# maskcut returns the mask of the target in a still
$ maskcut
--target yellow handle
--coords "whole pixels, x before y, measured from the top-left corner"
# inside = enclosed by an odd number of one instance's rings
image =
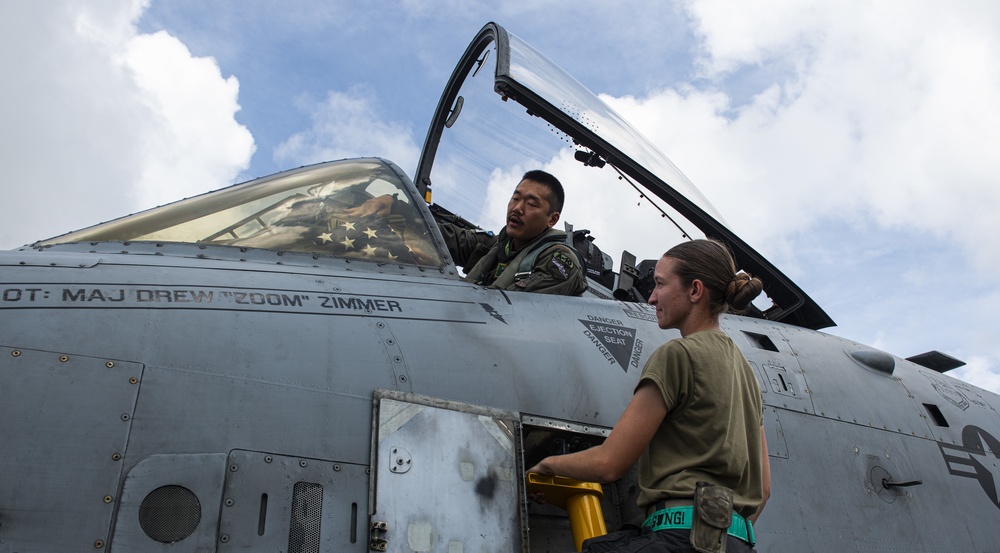
[[[576,552],[582,551],[582,543],[587,539],[607,534],[601,506],[603,491],[599,483],[583,482],[558,476],[546,476],[529,472],[526,476],[526,485],[528,493],[544,493],[546,502],[567,510]]]

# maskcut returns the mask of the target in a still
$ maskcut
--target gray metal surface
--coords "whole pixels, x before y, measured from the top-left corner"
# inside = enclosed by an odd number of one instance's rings
[[[141,364],[123,361],[110,357],[90,357],[62,352],[0,346],[0,421],[4,454],[0,458],[0,540],[10,551],[77,550],[102,549],[107,542],[111,522],[118,499],[123,456],[133,418],[143,368]],[[73,338],[65,335],[62,344]],[[54,347],[60,344],[44,340]]]
[[[301,458],[258,452],[236,450],[230,454],[227,461],[224,497],[218,531],[218,551],[286,551],[290,553],[311,553],[367,550],[367,523],[366,508],[368,489],[368,466],[328,460]]]
[[[375,394],[378,416],[375,473],[375,498],[373,520],[386,523],[385,540],[386,552],[428,551],[514,551],[520,548],[521,524],[520,496],[521,479],[516,456],[519,449],[517,414],[486,411],[479,407],[452,402],[431,402],[418,398],[384,392]]]
[[[114,548],[115,553],[130,552],[163,552],[176,551],[175,542],[157,538],[156,528],[176,529],[184,525],[177,520],[187,518],[191,505],[187,503],[164,501],[157,512],[146,514],[144,507],[148,508],[147,498],[166,487],[178,487],[191,493],[197,501],[197,523],[177,531],[172,538],[184,542],[184,548],[193,551],[202,550],[213,551],[217,540],[218,506],[220,502],[226,467],[226,454],[151,455],[133,466],[125,478],[114,534]]]

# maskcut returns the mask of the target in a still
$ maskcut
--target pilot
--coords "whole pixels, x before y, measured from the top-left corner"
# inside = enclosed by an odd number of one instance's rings
[[[679,244],[665,253],[654,269],[655,286],[647,303],[654,305],[659,328],[677,328],[682,336],[659,347],[646,363],[632,399],[607,439],[601,445],[574,453],[544,458],[527,472],[561,476],[584,481],[612,482],[623,477],[638,462],[639,507],[647,517],[639,530],[617,532],[584,542],[584,551],[664,551],[675,552],[702,551],[755,552],[752,526],[770,494],[770,471],[763,425],[761,391],[750,365],[732,340],[719,328],[719,315],[730,305],[736,312],[746,309],[763,288],[761,280],[737,272],[727,246],[714,240],[695,240]]]
[[[566,243],[566,233],[553,227],[558,222],[564,201],[564,189],[556,177],[542,170],[532,170],[524,174],[508,202],[505,227],[496,235],[479,230],[466,229],[447,222],[438,223],[446,244],[456,264],[465,268],[467,281],[499,289],[577,296],[582,294],[587,288],[583,262],[579,254]],[[383,196],[367,201],[350,213],[361,216],[375,213],[385,216],[396,209],[392,196]]]

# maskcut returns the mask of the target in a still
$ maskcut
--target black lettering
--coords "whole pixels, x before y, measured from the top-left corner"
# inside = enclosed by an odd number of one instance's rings
[[[643,345],[642,341],[637,339],[636,342],[635,349],[633,352],[631,359],[631,366],[638,368],[639,364],[639,360],[641,356]]]
[[[336,309],[345,309],[370,312],[377,311],[402,311],[400,303],[394,300],[378,299],[369,299],[365,300],[355,297],[346,298],[342,297],[317,296],[321,299],[321,306],[325,308]],[[281,295],[280,299],[283,305],[290,306],[299,306],[303,305],[303,297],[297,294],[290,297],[286,295]]]
[[[16,301],[20,301],[23,292],[19,289],[6,289],[3,293],[3,301],[9,301],[13,302]]]
[[[173,302],[189,302],[188,295],[188,291],[178,290],[173,291]]]
[[[125,297],[124,290],[120,289],[117,292],[117,297],[112,296],[113,292],[106,295],[107,301],[116,302],[120,302],[124,301]]]
[[[597,316],[591,315],[587,317],[589,321],[599,322],[607,324],[611,324],[621,326],[623,326],[623,322],[619,320],[615,319]]]
[[[172,297],[170,291],[164,290],[158,290],[154,292],[156,300],[154,301],[161,301],[172,302]]]
[[[202,290],[192,290],[191,293],[193,297],[195,302],[202,303],[209,303],[212,301],[213,293],[212,291],[206,292]]]
[[[266,299],[268,304],[278,306],[282,305],[282,301],[280,295],[274,293],[266,294]]]
[[[236,292],[234,293],[236,301],[239,304],[245,304],[249,303],[246,300],[247,294],[242,292]]]
[[[97,300],[100,301],[105,301],[105,298],[103,294],[100,290],[94,289],[87,298],[88,302]]]
[[[287,295],[283,294],[281,296],[283,304],[286,306],[302,306],[302,298],[297,294],[289,298]]]
[[[86,289],[80,289],[75,292],[68,289],[63,289],[63,301],[85,301],[86,297]]]

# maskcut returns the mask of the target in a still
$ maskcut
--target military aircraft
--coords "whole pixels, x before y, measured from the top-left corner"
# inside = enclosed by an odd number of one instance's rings
[[[629,400],[642,366],[655,347],[678,334],[659,330],[647,298],[651,265],[672,243],[704,235],[728,242],[741,268],[764,279],[768,299],[746,316],[724,315],[721,324],[748,358],[762,385],[773,492],[755,530],[761,552],[844,551],[999,551],[1000,397],[942,374],[962,362],[935,351],[903,358],[820,331],[834,322],[808,295],[736,235],[681,171],[602,101],[519,38],[491,22],[470,43],[442,94],[414,176],[379,158],[344,160],[303,167],[155,208],[0,254],[0,408],[4,454],[0,458],[0,552],[392,551],[397,552],[568,551],[575,546],[566,511],[527,501],[523,472],[543,455],[589,447],[604,439]],[[587,262],[590,290],[581,298],[492,290],[463,281],[442,240],[438,219],[470,225],[499,215],[522,172],[533,168],[551,168],[566,185],[571,238]],[[636,518],[634,476],[602,486],[599,511],[610,531]],[[410,206],[410,216],[352,218],[347,208],[388,193]]]

